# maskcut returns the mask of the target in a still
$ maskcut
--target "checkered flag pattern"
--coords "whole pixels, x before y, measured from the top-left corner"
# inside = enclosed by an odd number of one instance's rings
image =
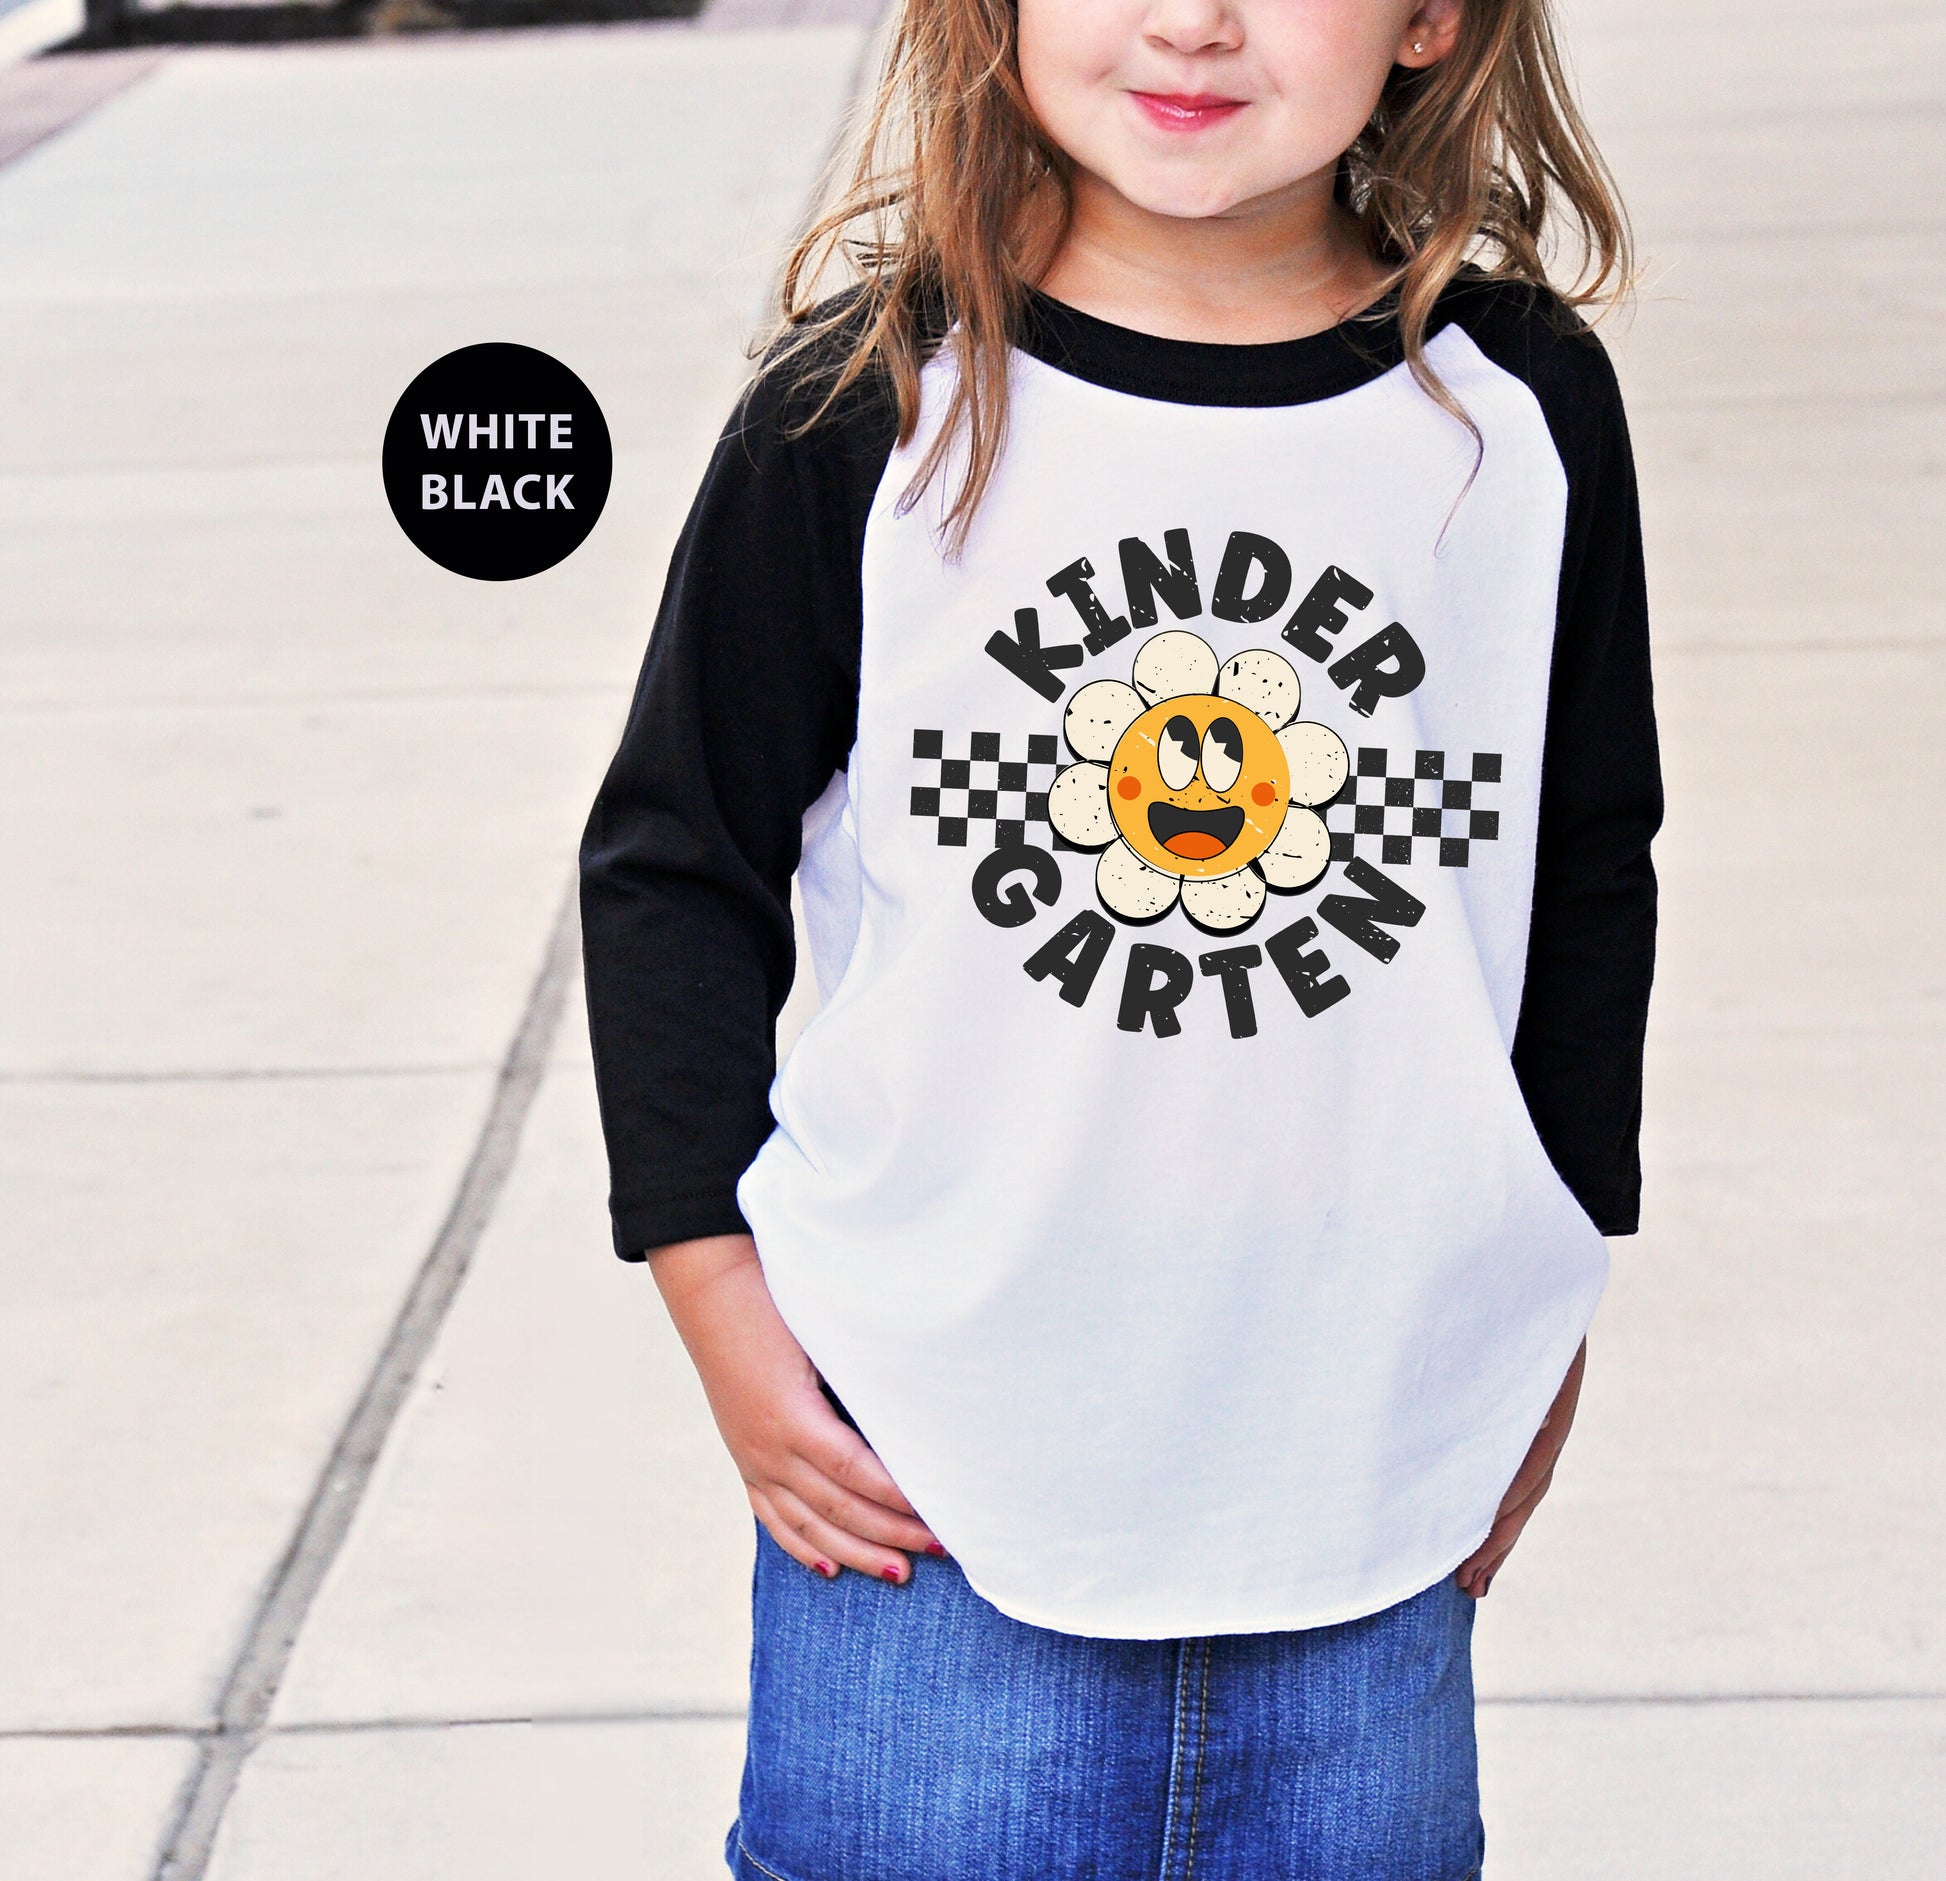
[[[964,847],[977,838],[970,833],[990,829],[994,848],[1031,840],[1046,848],[1067,849],[1047,820],[1047,793],[1061,766],[1056,734],[1035,734],[1012,738],[1010,750],[999,732],[974,731],[969,737],[966,756],[946,756],[946,736],[941,730],[915,730],[911,752],[915,761],[937,765],[936,780],[913,786],[910,799],[911,815],[935,820],[938,845]]]
[[[1498,753],[1474,753],[1463,770],[1458,756],[1431,750],[1401,753],[1397,774],[1385,748],[1359,748],[1353,770],[1337,797],[1321,812],[1331,833],[1332,860],[1341,863],[1356,856],[1398,867],[1435,851],[1441,867],[1468,867],[1472,843],[1498,839],[1499,812],[1477,806],[1481,788],[1500,783],[1503,763]]]

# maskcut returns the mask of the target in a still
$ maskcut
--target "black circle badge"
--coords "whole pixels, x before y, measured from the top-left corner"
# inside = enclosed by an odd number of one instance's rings
[[[576,374],[547,354],[516,343],[468,345],[437,360],[412,381],[392,412],[383,447],[383,476],[389,504],[404,533],[425,555],[448,570],[479,580],[502,581],[530,577],[559,563],[584,541],[602,512],[612,477],[612,448],[606,422],[594,397]]]

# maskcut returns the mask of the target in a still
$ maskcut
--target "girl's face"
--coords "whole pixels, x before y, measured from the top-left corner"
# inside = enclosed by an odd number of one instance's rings
[[[1019,63],[1026,95],[1045,132],[1079,167],[1143,210],[1180,219],[1223,216],[1330,172],[1369,119],[1392,65],[1428,66],[1450,50],[1458,32],[1461,0],[1019,0]]]

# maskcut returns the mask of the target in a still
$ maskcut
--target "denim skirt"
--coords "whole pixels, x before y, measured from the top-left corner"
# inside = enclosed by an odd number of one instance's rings
[[[1101,1640],[1048,1631],[1009,1619],[972,1591],[952,1561],[920,1557],[903,1588],[847,1572],[831,1582],[796,1563],[758,1530],[750,1711],[740,1810],[725,1851],[737,1881],[1470,1881],[1482,1863],[1470,1651],[1473,1605],[1449,1577],[1386,1612],[1315,1630],[1162,1641]]]

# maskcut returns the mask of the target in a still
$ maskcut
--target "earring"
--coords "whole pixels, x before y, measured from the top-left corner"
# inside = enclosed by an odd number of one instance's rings
[[[1423,40],[1415,40],[1412,44],[1412,50],[1417,54],[1422,54],[1425,49]]]

